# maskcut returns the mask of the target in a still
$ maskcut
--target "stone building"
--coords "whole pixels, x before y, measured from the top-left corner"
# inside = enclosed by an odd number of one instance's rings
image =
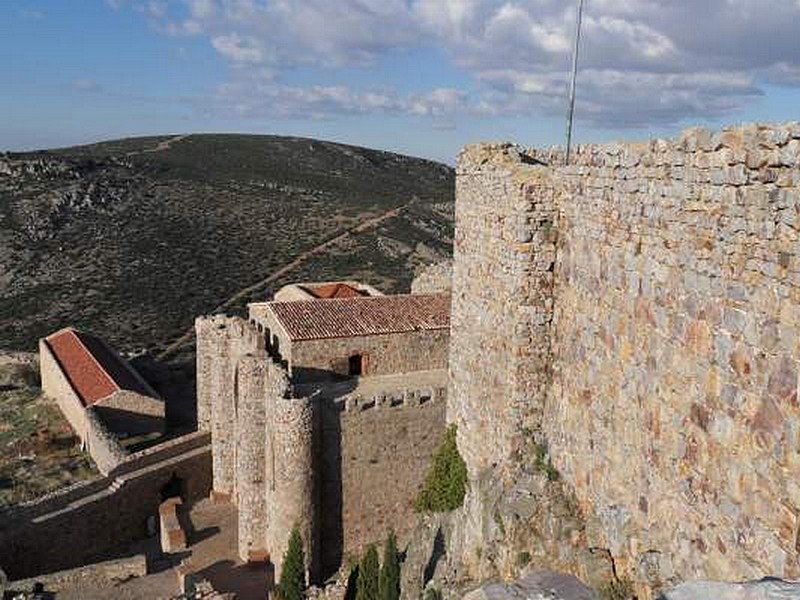
[[[117,459],[106,454],[120,454],[122,447],[155,439],[165,432],[165,407],[163,401],[132,367],[101,339],[89,333],[66,327],[41,340],[39,344],[42,389],[46,395],[55,400],[68,421],[101,470]]]
[[[239,553],[244,560],[270,555],[278,569],[292,529],[298,526],[304,539],[310,577],[318,582],[337,570],[347,555],[358,555],[366,544],[381,541],[392,528],[402,537],[413,527],[413,501],[444,431],[449,337],[449,294],[385,296],[354,281],[288,286],[275,297],[285,299],[249,305],[249,320],[221,316],[201,317],[196,320],[197,342],[198,427],[211,432],[213,451],[213,498],[236,503],[239,517]]]

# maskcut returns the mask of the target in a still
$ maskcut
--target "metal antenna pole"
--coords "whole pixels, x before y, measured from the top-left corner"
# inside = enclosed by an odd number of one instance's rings
[[[584,4],[584,0],[578,0],[577,19],[572,60],[572,69],[569,93],[569,106],[567,120],[566,145],[565,163],[568,165],[570,161],[574,112],[575,107],[576,85],[582,20],[582,15]]]

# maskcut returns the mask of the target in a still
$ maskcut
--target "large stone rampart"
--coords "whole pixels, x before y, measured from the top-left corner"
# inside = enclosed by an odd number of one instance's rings
[[[530,459],[513,455],[526,434],[548,445],[553,464],[572,487],[587,519],[587,545],[609,549],[619,575],[633,578],[644,595],[672,581],[700,577],[733,580],[772,576],[797,577],[800,503],[800,409],[798,405],[800,329],[800,124],[748,126],[716,134],[694,130],[674,140],[579,147],[566,168],[558,151],[527,151],[507,145],[470,146],[461,155],[458,168],[451,366],[453,378],[448,417],[459,424],[459,445],[473,475]]]
[[[458,168],[453,277],[450,356],[451,373],[448,406],[448,420],[457,424],[459,445],[472,476],[501,464],[513,455],[523,431],[537,428],[545,402],[551,362],[549,337],[553,306],[552,296],[556,209],[554,189],[548,171],[530,167],[522,161],[518,152],[508,145],[487,145],[470,148],[461,154]]]

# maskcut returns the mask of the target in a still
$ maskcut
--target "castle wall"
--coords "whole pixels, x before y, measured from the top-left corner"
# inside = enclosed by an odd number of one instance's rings
[[[355,354],[362,354],[363,376],[375,376],[446,368],[448,359],[449,330],[437,330],[354,337],[291,342],[289,353],[290,372],[297,381],[306,381],[330,377],[335,374],[348,376],[348,358]]]
[[[529,427],[548,443],[552,461],[573,489],[588,520],[587,545],[611,550],[618,573],[652,589],[676,579],[704,578],[736,580],[772,575],[797,578],[800,501],[798,374],[800,363],[800,125],[749,127],[714,134],[694,130],[675,140],[579,148],[570,167],[529,165],[535,157],[556,166],[562,162],[557,153],[537,152],[526,158],[507,146],[470,147],[462,154],[459,166],[452,350],[453,390],[448,416],[459,423],[459,444],[473,474],[496,462],[511,464],[517,417],[506,418],[507,398],[516,396],[533,381],[550,381],[542,412],[540,395],[530,392]],[[505,384],[487,372],[492,358],[541,352],[541,345],[551,347],[553,372],[536,363],[535,353],[524,360],[533,370]],[[517,246],[531,239],[549,254],[549,239],[556,240],[553,292],[549,293],[534,251],[529,260]],[[514,221],[538,204],[557,208],[555,221],[542,221],[513,239]],[[543,291],[532,312],[510,294],[517,286]],[[551,323],[518,345],[502,339],[537,327],[552,305]],[[473,277],[500,283],[496,299],[479,295]]]
[[[430,466],[432,456],[440,444],[445,428],[446,390],[443,386],[389,390],[375,397],[358,398],[351,396],[320,402],[319,472],[321,477],[319,498],[321,561],[325,576],[337,569],[347,556],[360,556],[368,543],[382,543],[390,529],[394,529],[402,544],[416,523],[413,502]]]
[[[246,561],[250,555],[266,549],[267,527],[266,484],[266,382],[268,359],[264,353],[241,357],[237,368],[238,396],[236,451],[236,479],[238,514],[238,534],[239,556]]]
[[[551,362],[549,332],[552,315],[552,267],[555,255],[554,235],[555,201],[549,174],[545,170],[526,165],[509,145],[487,145],[469,148],[460,155],[457,171],[456,230],[454,252],[450,356],[450,391],[448,397],[448,421],[458,425],[458,443],[472,477],[509,459],[517,448],[523,431],[538,428],[545,401]]]
[[[293,529],[297,527],[303,539],[307,567],[313,581],[318,575],[315,483],[314,468],[314,437],[315,421],[312,402],[305,398],[287,398],[288,381],[284,370],[271,363],[267,375],[266,488],[267,523],[267,548],[275,560],[276,579],[280,576],[281,564]]]
[[[184,500],[191,503],[206,497],[210,489],[211,455],[208,434],[194,433],[132,455],[108,476],[85,482],[29,502],[0,511],[0,564],[11,579],[15,580],[119,557],[119,552],[132,543],[147,536],[147,518],[157,516],[162,491],[174,475],[183,480]]]
[[[198,428],[211,432],[213,443],[213,470],[214,492],[220,497],[233,497],[236,493],[235,469],[237,393],[236,366],[241,356],[263,348],[263,338],[251,323],[237,317],[214,316],[198,318],[195,323],[198,342],[197,351]]]

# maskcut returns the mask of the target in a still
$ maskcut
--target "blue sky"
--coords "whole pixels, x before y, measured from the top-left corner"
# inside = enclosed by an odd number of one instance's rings
[[[0,72],[0,150],[62,146],[124,136],[192,132],[253,132],[317,137],[433,158],[451,163],[462,144],[482,140],[506,139],[529,145],[552,145],[563,140],[566,82],[574,17],[574,2],[559,0],[5,0],[0,6]],[[578,97],[577,142],[669,135],[694,124],[716,127],[730,122],[796,120],[800,98],[800,0],[588,0]]]

